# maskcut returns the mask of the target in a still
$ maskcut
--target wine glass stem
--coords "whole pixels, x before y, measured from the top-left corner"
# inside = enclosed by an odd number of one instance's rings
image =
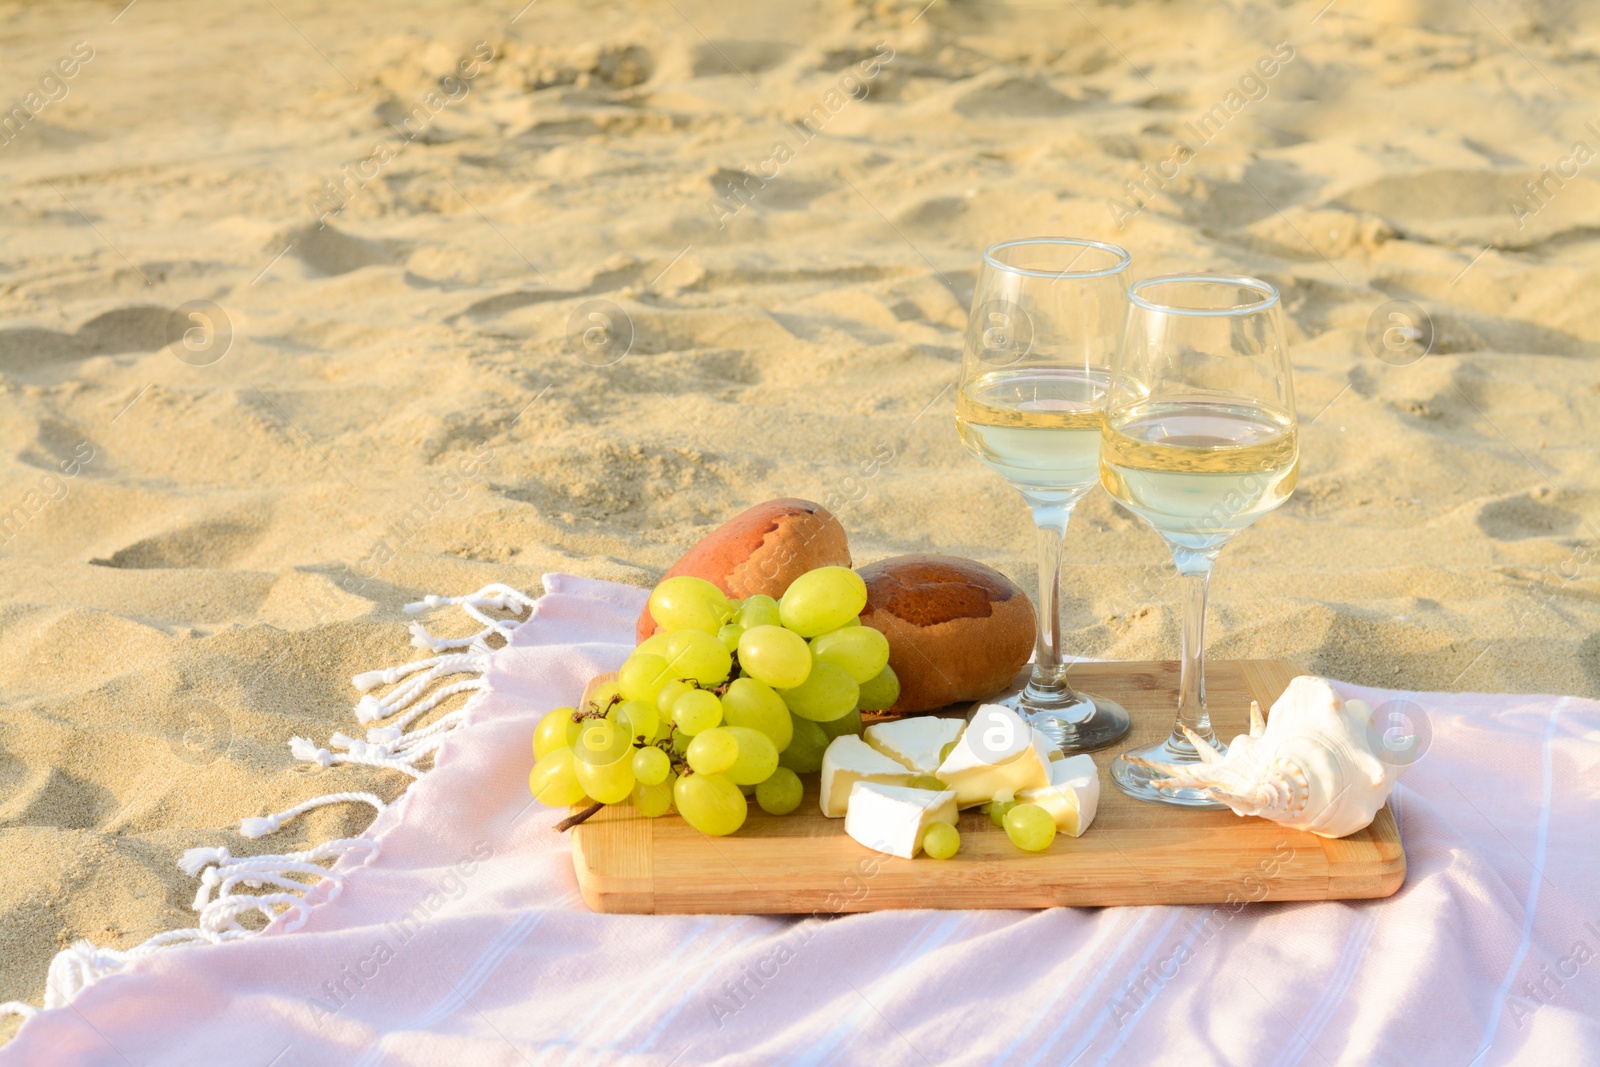
[[[1172,743],[1186,749],[1192,747],[1183,732],[1184,726],[1209,742],[1213,737],[1205,703],[1204,656],[1205,617],[1212,566],[1209,560],[1186,560],[1180,570],[1183,605],[1178,717],[1173,733]]]
[[[1040,586],[1035,658],[1030,689],[1060,694],[1071,694],[1065,679],[1068,665],[1063,662],[1060,627],[1061,621],[1060,586],[1065,533],[1073,510],[1073,504],[1048,506],[1034,505],[1032,510],[1038,541]]]

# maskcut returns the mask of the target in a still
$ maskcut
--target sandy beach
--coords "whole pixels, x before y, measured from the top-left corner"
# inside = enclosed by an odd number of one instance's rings
[[[1560,3],[1125,4],[815,3],[759,9],[727,3],[374,5],[114,2],[0,5],[0,411],[0,850],[0,999],[40,1000],[50,956],[80,937],[121,948],[192,921],[193,886],[175,859],[198,844],[265,851],[237,834],[238,822],[335,789],[399,795],[408,778],[368,768],[309,769],[292,761],[286,739],[350,728],[351,674],[413,658],[401,604],[499,581],[536,593],[550,570],[648,585],[695,539],[750,503],[785,495],[823,501],[844,520],[857,564],[908,551],[968,555],[1034,587],[1033,532],[1020,500],[957,442],[952,395],[981,247],[1044,232],[1114,241],[1133,252],[1136,277],[1187,268],[1259,274],[1284,292],[1302,431],[1302,478],[1294,498],[1227,548],[1213,582],[1210,656],[1290,658],[1313,672],[1389,688],[1600,694],[1600,110],[1600,12]],[[1159,539],[1098,491],[1081,504],[1068,537],[1068,649],[1084,657],[1174,658],[1179,604]],[[371,810],[330,808],[285,829],[272,850],[359,831]]]

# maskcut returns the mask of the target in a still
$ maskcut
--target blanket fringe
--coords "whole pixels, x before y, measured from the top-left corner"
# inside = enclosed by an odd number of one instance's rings
[[[389,669],[361,672],[352,681],[363,695],[352,711],[360,724],[390,722],[368,728],[363,739],[335,731],[324,748],[298,735],[288,742],[294,758],[320,765],[355,764],[386,768],[418,779],[446,739],[465,723],[465,708],[452,711],[432,723],[407,733],[405,728],[455,694],[481,688],[497,637],[506,643],[535,606],[535,599],[498,582],[465,597],[431,597],[403,606],[412,615],[450,606],[458,607],[482,627],[466,638],[435,638],[421,622],[411,622],[412,644],[436,655]],[[16,1001],[0,1003],[0,1015],[30,1016],[69,1004],[95,981],[163,948],[178,945],[223,943],[255,936],[263,928],[247,928],[240,919],[254,913],[288,933],[301,928],[310,914],[304,895],[315,886],[326,886],[329,901],[342,893],[343,877],[334,870],[345,857],[361,863],[378,855],[378,840],[362,836],[328,841],[298,852],[234,857],[225,846],[189,848],[178,861],[179,869],[200,882],[192,907],[198,914],[197,927],[161,933],[128,950],[101,948],[82,940],[59,952],[50,965],[43,1008]],[[314,798],[278,813],[241,819],[240,834],[253,840],[276,832],[287,822],[317,808],[338,803],[369,803],[380,816],[388,806],[373,793],[341,792]],[[473,677],[438,685],[442,679],[465,674]],[[381,697],[371,692],[383,686],[395,687]],[[490,611],[515,613],[513,618],[495,617]]]

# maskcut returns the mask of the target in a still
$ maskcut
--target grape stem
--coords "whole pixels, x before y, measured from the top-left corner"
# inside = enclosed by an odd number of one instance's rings
[[[668,737],[651,745],[636,744],[636,747],[655,747],[660,749],[668,756],[671,767],[674,773],[681,777],[693,773],[688,764],[685,756],[673,751],[672,743],[679,727],[674,723],[668,723]]]
[[[575,722],[581,722],[587,719],[606,718],[611,707],[622,702],[621,694],[613,694],[604,709],[600,708],[597,703],[591,700],[585,710],[574,711],[570,718]]]
[[[605,805],[599,802],[593,802],[585,809],[577,813],[568,816],[556,824],[555,829],[559,832],[564,832],[584,822],[602,809]]]

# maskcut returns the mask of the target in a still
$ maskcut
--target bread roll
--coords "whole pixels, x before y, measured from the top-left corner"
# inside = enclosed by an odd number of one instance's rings
[[[881,631],[890,642],[890,665],[900,680],[901,694],[887,714],[913,714],[937,709],[953,702],[986,699],[1005,689],[1033,651],[1036,613],[1024,592],[1001,573],[968,559],[931,555],[908,555],[890,558],[858,569],[868,589],[868,603],[860,622]]]
[[[809,570],[827,566],[851,566],[846,532],[836,518],[821,505],[798,498],[781,498],[756,505],[734,517],[700,540],[662,576],[690,575],[710,581],[729,596],[741,598],[760,593],[780,598],[794,579]],[[641,612],[635,631],[640,642],[655,632],[656,626],[647,609]]]

